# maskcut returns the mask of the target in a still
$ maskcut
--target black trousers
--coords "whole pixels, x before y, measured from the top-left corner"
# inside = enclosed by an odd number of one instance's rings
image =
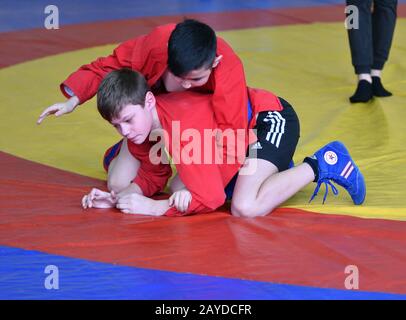
[[[359,29],[348,29],[348,33],[352,59],[352,63],[356,74],[365,73],[370,73],[371,69],[376,69],[381,70],[388,58],[395,28],[397,13],[397,0],[347,0],[345,4],[357,6],[359,13]]]

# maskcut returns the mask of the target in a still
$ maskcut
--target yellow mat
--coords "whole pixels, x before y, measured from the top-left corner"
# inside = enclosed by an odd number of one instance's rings
[[[365,176],[367,185],[367,196],[364,206],[353,206],[350,198],[341,187],[339,197],[329,196],[325,205],[321,205],[322,194],[311,203],[307,204],[314,187],[313,183],[283,205],[317,212],[341,214],[375,218],[406,220],[406,58],[406,19],[398,19],[391,55],[383,76],[384,83],[395,96],[388,98],[377,99],[367,104],[350,105],[348,98],[353,92],[356,84],[350,59],[347,35],[342,23],[326,23],[228,31],[220,33],[233,47],[243,61],[249,85],[270,90],[292,103],[301,121],[301,137],[295,158],[296,163],[301,162],[304,156],[313,154],[319,147],[332,140],[342,140],[348,147]],[[0,132],[0,149],[8,153],[51,166],[93,177],[106,179],[101,163],[104,150],[120,138],[115,130],[98,115],[94,98],[71,114],[57,119],[46,119],[41,126],[36,126],[36,119],[44,108],[56,102],[64,100],[58,89],[59,82],[79,66],[111,52],[115,45],[108,45],[44,58],[0,70],[0,114],[2,121]]]

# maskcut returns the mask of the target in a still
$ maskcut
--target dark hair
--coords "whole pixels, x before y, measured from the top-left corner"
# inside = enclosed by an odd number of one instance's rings
[[[111,120],[117,117],[124,106],[131,104],[144,106],[146,93],[149,91],[148,85],[143,75],[135,71],[128,69],[120,69],[108,73],[99,86],[97,94],[97,104],[98,110],[102,117],[111,123]]]
[[[175,76],[182,76],[193,70],[199,69],[203,67],[210,67],[216,58],[217,42],[216,35],[213,29],[209,26],[201,22],[192,19],[188,19],[178,24],[177,24],[169,39],[168,48],[168,68]]]

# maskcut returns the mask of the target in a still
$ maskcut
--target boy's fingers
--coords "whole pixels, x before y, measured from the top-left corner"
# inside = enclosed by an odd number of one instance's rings
[[[104,192],[97,189],[95,189],[93,195],[94,193],[94,198],[101,199],[105,199],[109,197],[111,195],[108,193]]]
[[[173,207],[171,206],[173,206],[174,198],[174,194],[172,194],[169,199],[169,206]]]
[[[176,193],[174,199],[174,206],[179,210],[180,203],[179,198],[179,193]]]
[[[50,111],[48,107],[47,109],[46,109],[40,114],[39,119],[44,118],[47,116]]]
[[[182,211],[182,199],[181,194],[179,194],[177,199],[176,206],[179,211]]]
[[[116,203],[121,205],[127,203],[126,199],[123,197],[121,198],[120,198],[116,201],[118,202]]]
[[[186,200],[186,194],[184,193],[183,192],[181,200],[182,212],[186,211],[185,210],[185,206],[186,202],[187,198]]]
[[[188,207],[188,200],[189,199],[185,198],[183,203],[183,207],[184,211],[183,209],[184,213],[187,209]]]
[[[128,204],[124,203],[119,203],[121,204],[116,204],[116,208],[120,209],[120,210],[124,209],[128,209],[129,208]]]
[[[42,122],[45,117],[41,117],[41,115],[37,120],[37,124],[40,124]]]
[[[189,201],[188,197],[186,197],[184,203],[184,212],[186,212],[189,206]]]
[[[92,200],[93,200],[91,196],[92,195],[88,195],[87,200],[87,204],[88,208],[91,208],[92,206]]]
[[[95,196],[100,194],[99,190],[95,188],[93,188],[90,193],[90,197],[92,200],[96,197]]]
[[[86,201],[87,195],[85,195],[82,199],[82,206],[85,210],[87,208],[86,205]]]
[[[62,110],[60,110],[56,112],[55,115],[56,116],[58,117],[59,116],[63,115],[65,112]]]
[[[37,124],[40,124],[49,114],[49,112],[48,112],[44,114],[41,114],[37,120]]]
[[[57,111],[59,109],[58,106],[54,105],[51,106],[47,108],[41,113],[39,117],[42,118],[43,118],[52,113],[53,112]]]

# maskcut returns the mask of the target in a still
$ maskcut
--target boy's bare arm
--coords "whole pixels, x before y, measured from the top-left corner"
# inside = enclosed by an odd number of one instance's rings
[[[170,208],[168,199],[164,200],[156,200],[146,197],[141,194],[136,193],[132,193],[118,198],[116,208],[120,210],[124,213],[131,214],[136,214],[156,216],[161,216],[165,214]]]
[[[37,124],[41,124],[42,121],[48,116],[54,113],[56,117],[60,116],[64,114],[70,113],[79,105],[79,101],[78,97],[74,96],[71,97],[71,98],[66,101],[62,103],[57,103],[47,108],[42,112],[37,120]]]

